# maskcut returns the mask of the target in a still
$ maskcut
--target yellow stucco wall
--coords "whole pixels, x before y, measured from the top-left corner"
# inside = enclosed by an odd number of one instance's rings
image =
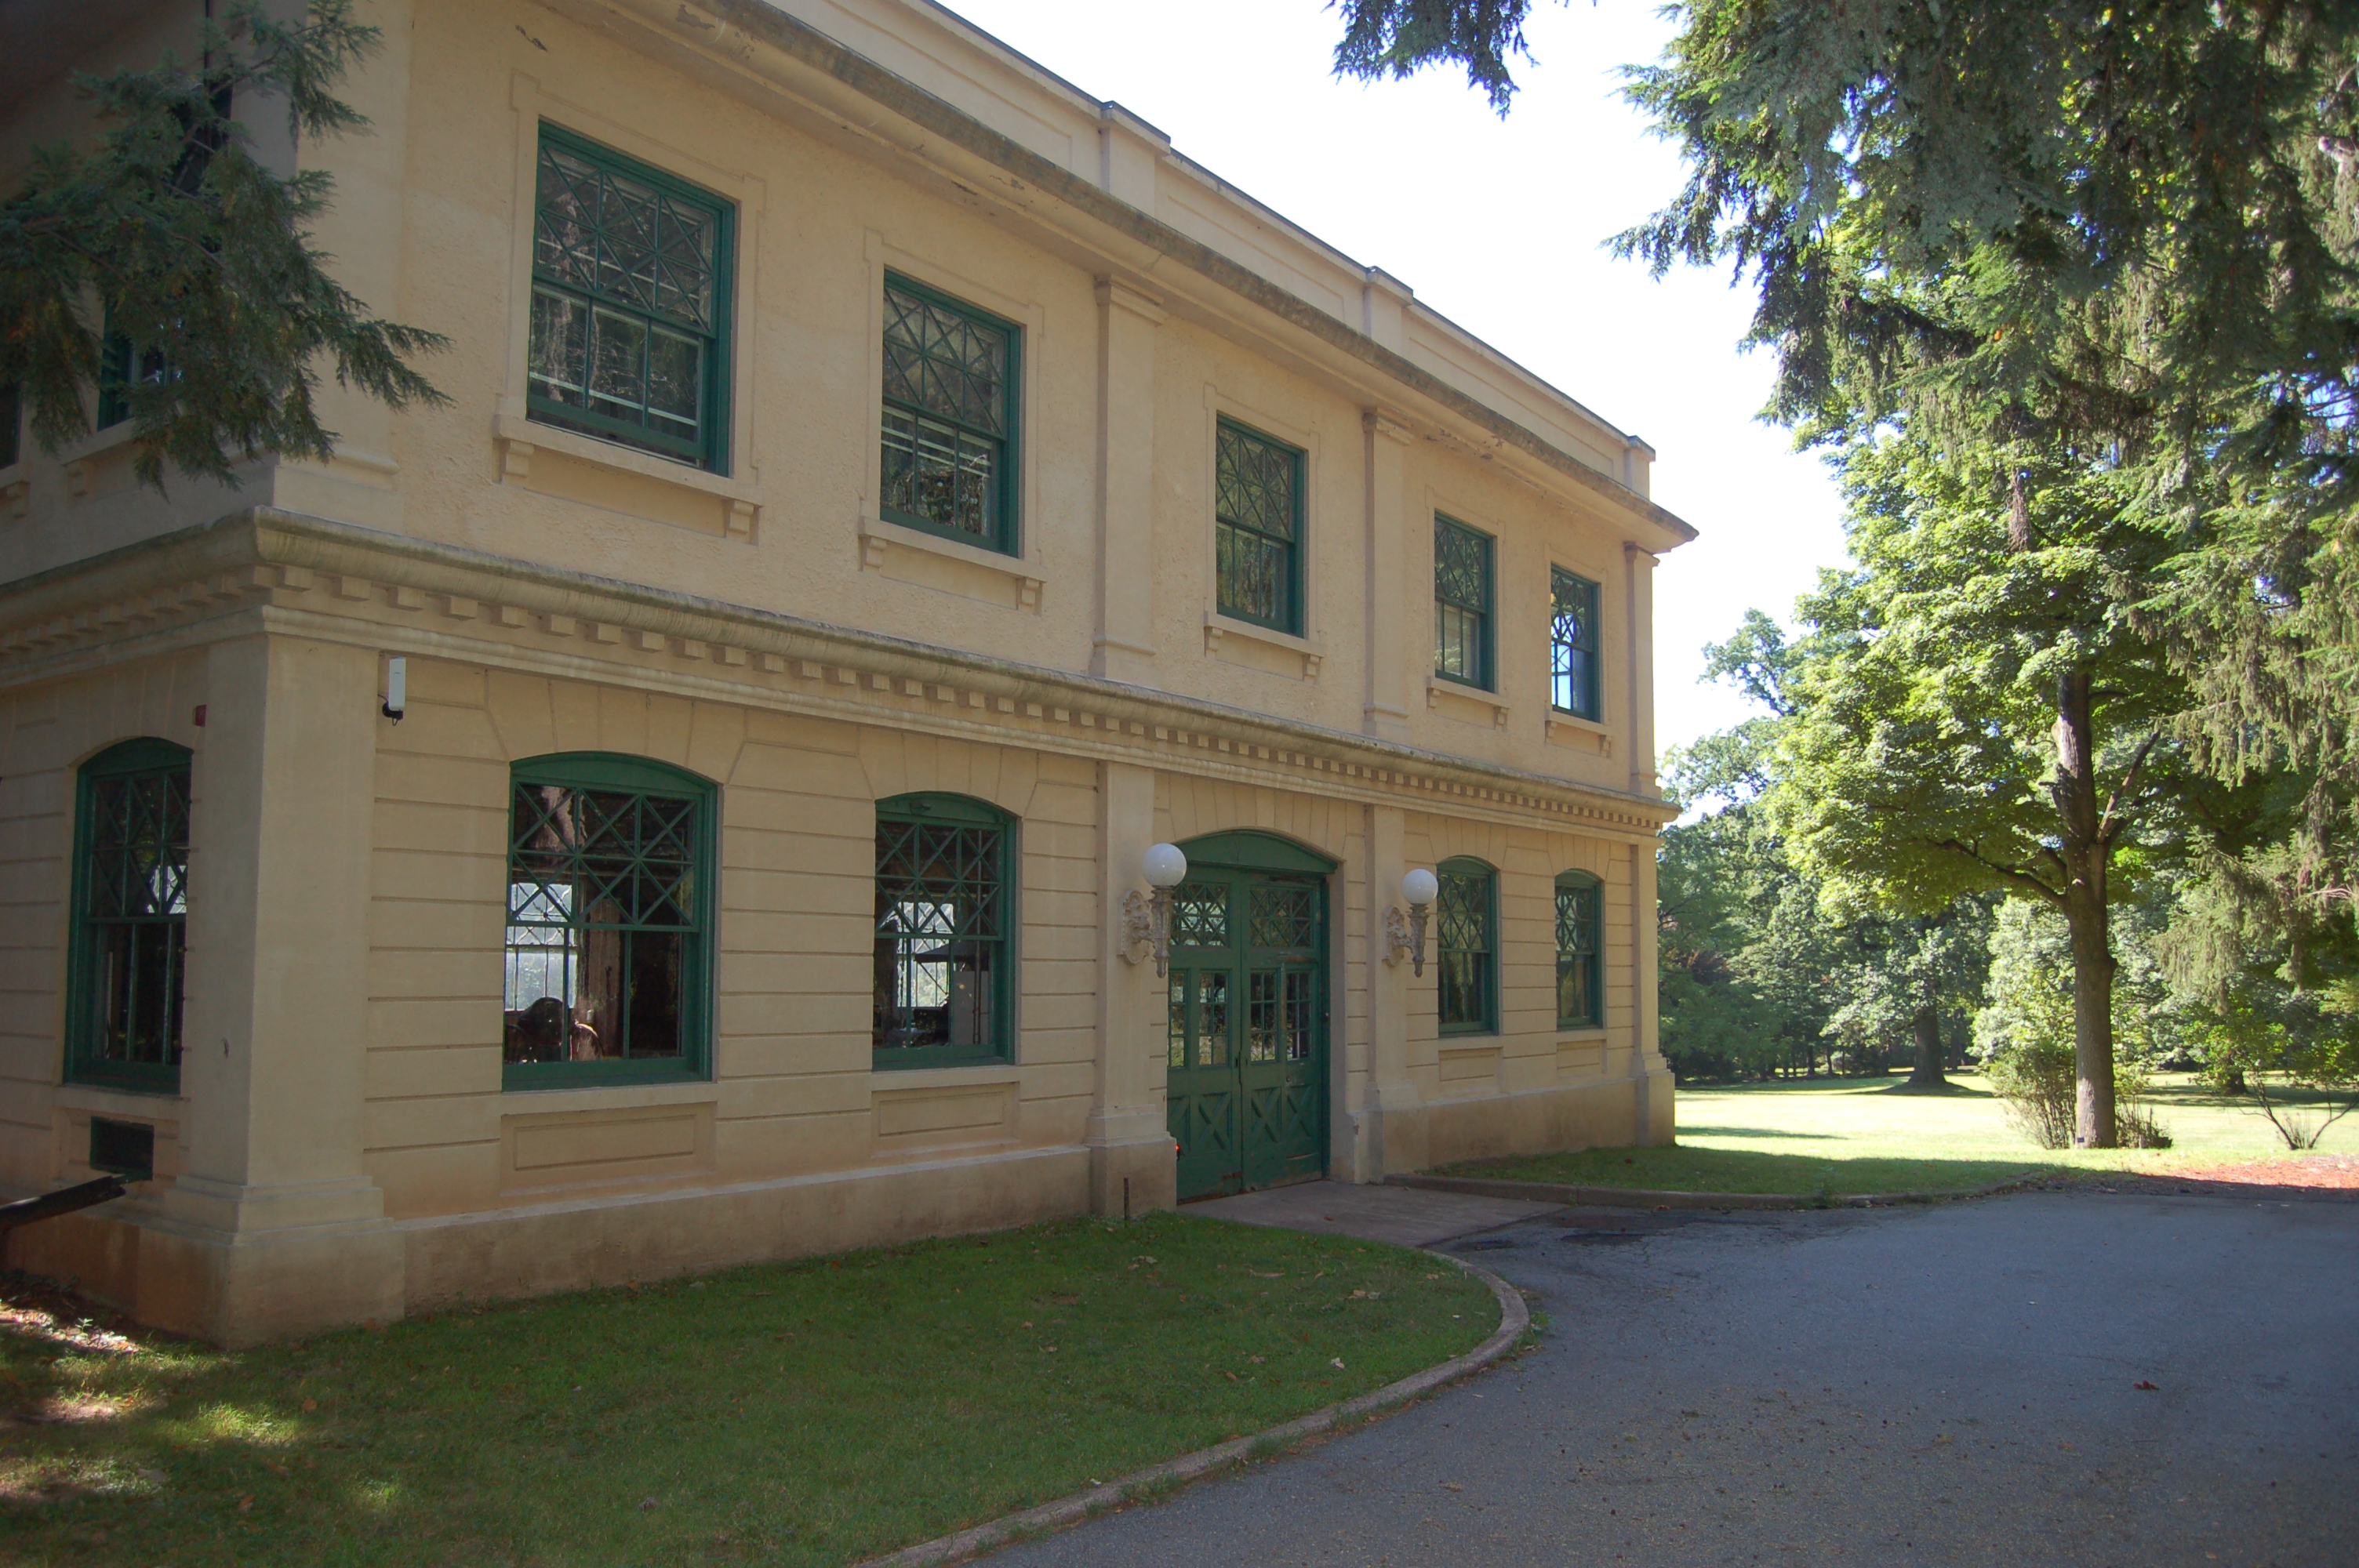
[[[1332,857],[1331,1174],[1353,1180],[1496,1152],[1668,1138],[1670,1091],[1654,1046],[1651,676],[1648,567],[1687,531],[1644,497],[1650,453],[1362,268],[1211,181],[1152,135],[922,7],[879,0],[823,11],[865,67],[788,26],[627,0],[598,7],[375,0],[386,47],[351,86],[373,132],[301,149],[340,182],[320,239],[371,305],[451,339],[425,366],[451,401],[397,415],[327,388],[335,462],[248,465],[239,486],[134,487],[121,431],[0,471],[0,914],[9,1008],[0,1025],[0,1183],[26,1191],[80,1176],[92,1113],[154,1122],[158,1176],[125,1204],[18,1234],[7,1253],[190,1330],[240,1339],[465,1295],[542,1290],[1170,1197],[1158,982],[1121,954],[1112,917],[1147,843],[1251,827]],[[576,749],[626,752],[691,770],[719,786],[722,873],[711,1081],[503,1094],[501,956],[510,763]],[[546,120],[723,194],[739,216],[729,472],[707,475],[522,418],[533,149]],[[144,733],[194,750],[188,1049],[177,1098],[60,1083],[73,769],[108,743]],[[1018,1041],[1006,1065],[878,1073],[869,1058],[874,801],[917,789],[973,795],[1016,817],[1021,846]],[[876,518],[881,288],[890,268],[1024,327],[1021,554],[949,547]],[[1307,599],[1301,636],[1271,636],[1213,614],[1212,440],[1227,416],[1305,449]],[[1462,854],[1499,871],[1502,1024],[1496,1036],[1439,1038],[1432,980],[1388,959],[1379,924],[1405,870]],[[1430,681],[1433,514],[1495,535],[1498,691],[1472,695]],[[1555,1029],[1552,881],[1576,867],[1604,883],[1606,1030]],[[1602,722],[1549,714],[1549,568],[1599,584]],[[0,106],[0,174],[76,122],[55,85]],[[408,660],[409,708],[397,725],[374,712],[385,657]],[[117,40],[124,62],[152,56],[162,25]]]

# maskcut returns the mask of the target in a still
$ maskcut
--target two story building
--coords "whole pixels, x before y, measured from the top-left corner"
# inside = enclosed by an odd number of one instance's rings
[[[0,1182],[12,1196],[117,1170],[130,1197],[8,1237],[8,1264],[72,1280],[153,1324],[235,1342],[430,1307],[1081,1213],[1120,1215],[1306,1176],[1356,1182],[1480,1155],[1669,1140],[1671,1084],[1655,1047],[1655,903],[1649,570],[1693,531],[1648,500],[1648,448],[1174,150],[1166,137],[923,0],[367,0],[384,46],[345,85],[368,130],[294,148],[272,105],[246,106],[257,146],[336,178],[318,241],[371,308],[450,338],[423,365],[450,402],[400,414],[328,387],[332,462],[255,461],[234,486],[136,483],[119,399],[99,396],[94,434],[55,454],[0,431]],[[0,181],[41,141],[92,134],[64,70],[141,66],[193,46],[199,0],[25,1],[0,14]],[[1161,842],[1185,851],[1158,957],[1141,857]],[[1430,911],[1404,899],[1415,871],[1435,876]]]

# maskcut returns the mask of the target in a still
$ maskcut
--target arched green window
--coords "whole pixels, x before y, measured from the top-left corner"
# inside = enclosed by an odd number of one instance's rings
[[[1496,878],[1494,869],[1481,860],[1455,857],[1440,863],[1436,915],[1438,963],[1438,1023],[1441,1034],[1490,1034],[1498,1031],[1498,981],[1496,930]]]
[[[504,1087],[515,1090],[700,1078],[709,1071],[712,957],[716,932],[715,790],[706,779],[647,759],[599,753],[567,753],[520,762],[513,766],[504,994]]]
[[[876,804],[873,1041],[875,1066],[891,1068],[1006,1061],[1013,1057],[1014,846],[1011,818],[989,806],[962,796],[930,794],[897,796]]]
[[[1585,871],[1568,871],[1556,877],[1557,1014],[1559,1030],[1603,1028],[1604,1022],[1602,947],[1603,886],[1596,877]]]
[[[66,1075],[71,1081],[172,1094],[178,1090],[181,1046],[190,821],[190,752],[159,739],[137,739],[114,746],[85,762],[78,778],[71,933],[69,955]]]

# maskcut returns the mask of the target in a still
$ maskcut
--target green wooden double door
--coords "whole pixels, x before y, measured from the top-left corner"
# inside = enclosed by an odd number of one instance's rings
[[[1170,916],[1167,1088],[1169,1130],[1178,1144],[1178,1193],[1182,1199],[1236,1192],[1325,1173],[1328,1135],[1326,881],[1315,875],[1200,866],[1174,892]]]

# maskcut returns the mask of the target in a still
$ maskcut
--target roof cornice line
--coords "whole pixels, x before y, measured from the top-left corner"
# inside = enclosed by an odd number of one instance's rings
[[[1351,356],[1615,506],[1685,542],[1699,536],[1691,524],[1508,416],[1214,249],[1183,233],[987,124],[960,108],[764,0],[696,0],[695,8],[708,11],[747,36],[805,64],[900,117],[1197,274],[1333,349]],[[686,47],[739,70],[750,63],[665,25],[663,14],[676,0],[604,0]],[[543,0],[564,10],[561,0]]]

